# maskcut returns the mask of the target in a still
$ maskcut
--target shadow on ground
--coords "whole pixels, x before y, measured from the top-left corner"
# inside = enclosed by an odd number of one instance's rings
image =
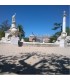
[[[55,75],[60,74],[58,75],[63,74],[69,74],[70,66],[69,62],[70,60],[70,59],[65,56],[61,55],[58,56],[53,54],[49,55],[50,54],[46,55],[42,55],[37,53],[29,53],[25,54],[21,54],[20,56],[8,56],[0,55],[0,74],[36,74],[34,75],[40,74],[44,74],[42,75],[47,74],[49,75],[54,74],[52,75],[57,74]],[[26,62],[27,60],[33,57],[33,59],[32,60],[36,58],[34,57],[35,55],[37,60],[38,57],[39,61],[33,62],[35,63],[31,65],[31,64]]]

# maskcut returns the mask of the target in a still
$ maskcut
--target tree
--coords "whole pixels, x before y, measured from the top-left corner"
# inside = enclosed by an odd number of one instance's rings
[[[54,23],[54,28],[51,29],[54,30],[60,29],[60,31],[58,31],[50,37],[50,42],[52,42],[56,41],[59,36],[61,35],[62,29],[62,23]]]
[[[66,27],[67,36],[68,35],[70,35],[70,27]]]
[[[18,35],[20,39],[20,40],[25,37],[25,33],[22,25],[18,25],[19,34]]]
[[[60,28],[62,32],[62,23],[54,23],[54,28],[51,30],[55,30],[59,28]]]
[[[10,27],[10,23],[9,25],[8,20],[4,20],[6,21],[2,22],[2,24],[0,24],[0,30],[5,31],[7,31]]]
[[[51,30],[56,30],[60,28],[60,31],[57,31],[54,35],[50,37],[50,42],[53,42],[54,39],[56,41],[59,36],[61,35],[62,29],[62,23],[54,23],[54,28]],[[66,27],[67,36],[68,35],[70,34],[70,28],[68,27]]]
[[[10,24],[8,24],[8,20],[6,20],[0,24],[0,39],[5,36],[5,31],[6,31],[10,28]]]
[[[59,31],[54,34],[57,38],[58,37],[61,35],[62,29],[62,23],[54,23],[54,28],[51,30],[56,30],[60,28],[60,31]]]

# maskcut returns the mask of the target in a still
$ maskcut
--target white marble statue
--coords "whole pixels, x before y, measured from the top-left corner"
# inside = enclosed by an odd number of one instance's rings
[[[16,22],[15,21],[16,12],[12,17],[12,22]]]
[[[12,22],[11,26],[9,30],[5,31],[5,37],[3,37],[1,41],[5,43],[18,44],[19,37],[18,36],[18,32],[19,32],[16,26],[16,18],[15,20],[16,12],[12,17]]]

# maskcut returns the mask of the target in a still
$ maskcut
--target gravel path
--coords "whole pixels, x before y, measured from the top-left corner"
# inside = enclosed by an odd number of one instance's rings
[[[12,75],[17,74],[40,74],[45,75],[43,74],[50,75],[52,74],[53,75],[57,74],[55,75],[60,74],[70,74],[70,50],[69,46],[68,48],[52,47],[25,47],[27,46],[20,47],[16,46],[18,45],[6,44],[0,44],[0,72],[1,76],[3,74],[10,74],[10,75],[14,74]]]

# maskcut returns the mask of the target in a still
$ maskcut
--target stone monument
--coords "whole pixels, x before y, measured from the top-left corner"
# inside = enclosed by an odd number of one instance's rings
[[[67,45],[67,41],[70,40],[70,36],[67,36],[66,29],[66,11],[64,11],[63,16],[63,20],[62,31],[61,36],[59,36],[56,42],[54,43],[59,44],[60,47],[66,47]]]
[[[5,31],[5,37],[2,38],[1,42],[14,44],[18,44],[19,36],[18,38],[18,33],[19,31],[16,26],[16,22],[15,18],[16,14],[15,13],[12,17],[12,22],[11,26],[9,30]]]
[[[66,11],[64,11],[63,17],[63,21],[62,30],[60,43],[60,47],[66,47],[67,45],[66,39],[67,35],[66,30]]]

